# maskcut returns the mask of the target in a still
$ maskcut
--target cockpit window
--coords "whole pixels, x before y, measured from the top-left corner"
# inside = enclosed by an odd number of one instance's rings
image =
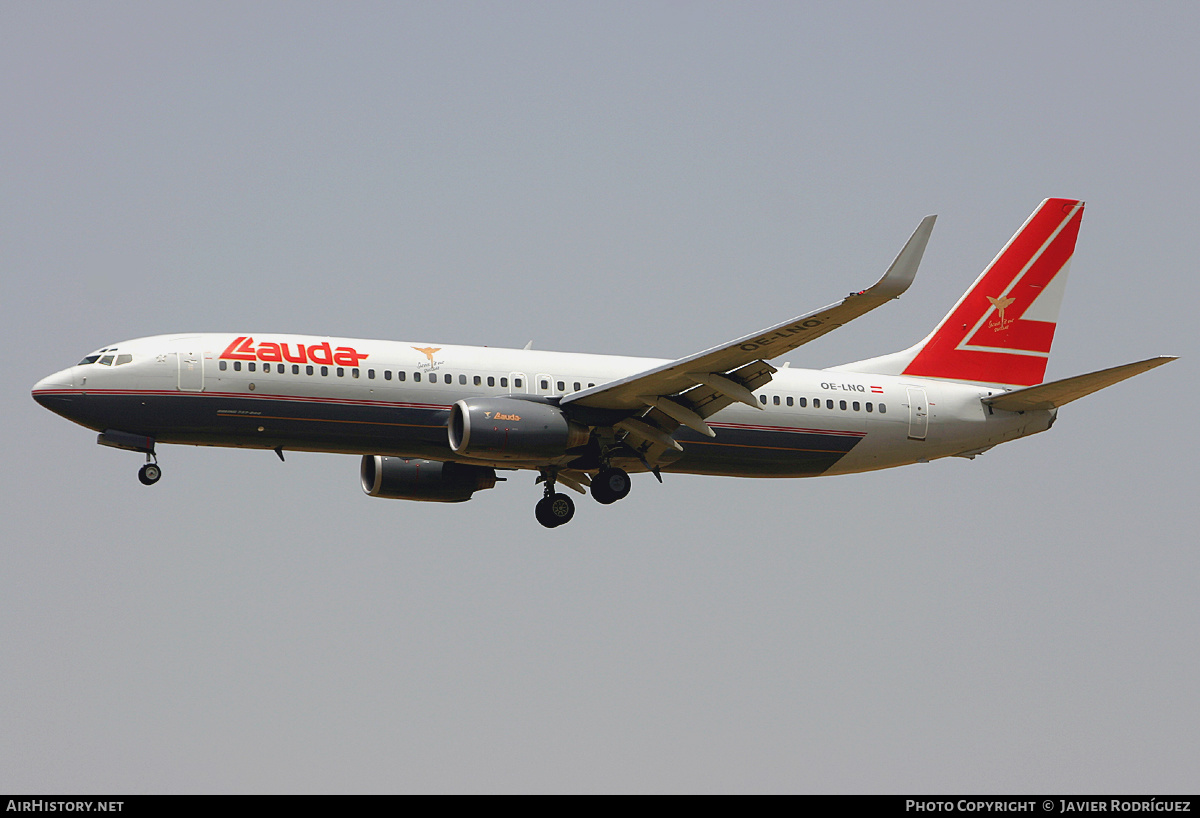
[[[104,353],[117,353],[117,348],[103,348],[85,357],[76,365],[85,365],[99,362],[104,365],[112,365],[113,355],[107,355]],[[131,357],[127,360],[118,360],[117,364],[126,363],[132,361]],[[120,358],[127,358],[123,354]]]
[[[113,360],[115,356],[110,353],[104,355],[99,359],[98,363],[101,365],[105,365],[107,366],[112,365]]]
[[[127,353],[117,355],[114,365],[117,366],[124,364],[130,363],[132,360],[132,355]]]

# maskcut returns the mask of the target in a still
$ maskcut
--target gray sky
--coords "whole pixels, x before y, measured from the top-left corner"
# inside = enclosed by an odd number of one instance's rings
[[[0,234],[5,418],[0,495],[6,532],[0,576],[0,790],[50,792],[504,791],[1196,792],[1200,740],[1196,515],[1196,303],[1200,11],[1192,3],[784,3],[47,4],[0,4]],[[1047,377],[1059,378],[1169,352],[1185,359],[1063,409],[1054,430],[984,455],[865,475],[798,481],[636,476],[631,497],[609,508],[585,500],[571,525],[547,532],[533,520],[534,478],[524,473],[460,506],[375,500],[360,493],[356,457],[163,447],[164,481],[148,490],[135,480],[140,456],[109,449],[29,399],[32,383],[108,342],[171,331],[295,332],[678,357],[828,303],[875,280],[925,213],[941,214],[920,274],[905,298],[790,355],[793,366],[825,367],[906,347],[932,327],[1043,197],[1089,202]]]

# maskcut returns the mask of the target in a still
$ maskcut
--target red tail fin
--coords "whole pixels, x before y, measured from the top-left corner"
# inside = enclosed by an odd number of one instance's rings
[[[1071,199],[1045,199],[931,334],[919,344],[902,352],[836,368],[850,370],[1023,386],[1038,384],[1043,381],[1068,273],[1082,217],[1083,202]]]

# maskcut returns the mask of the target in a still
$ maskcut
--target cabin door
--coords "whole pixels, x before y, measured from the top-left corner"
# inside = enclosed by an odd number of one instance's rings
[[[203,354],[199,352],[185,351],[176,352],[178,363],[178,390],[183,391],[199,392],[204,390]]]
[[[927,435],[929,411],[926,390],[922,388],[908,387],[907,389],[909,412],[909,425],[908,438],[916,440],[925,440]]]

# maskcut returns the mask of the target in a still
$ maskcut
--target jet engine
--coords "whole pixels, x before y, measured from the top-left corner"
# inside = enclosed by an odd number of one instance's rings
[[[380,456],[363,456],[360,470],[361,484],[365,493],[373,497],[439,502],[462,502],[470,499],[474,491],[493,488],[498,480],[493,468],[448,462]]]
[[[473,398],[458,401],[451,408],[448,426],[448,438],[451,449],[457,454],[486,460],[545,461],[562,456],[567,450],[588,444],[589,428],[568,419],[562,410],[550,404],[507,398]]]

